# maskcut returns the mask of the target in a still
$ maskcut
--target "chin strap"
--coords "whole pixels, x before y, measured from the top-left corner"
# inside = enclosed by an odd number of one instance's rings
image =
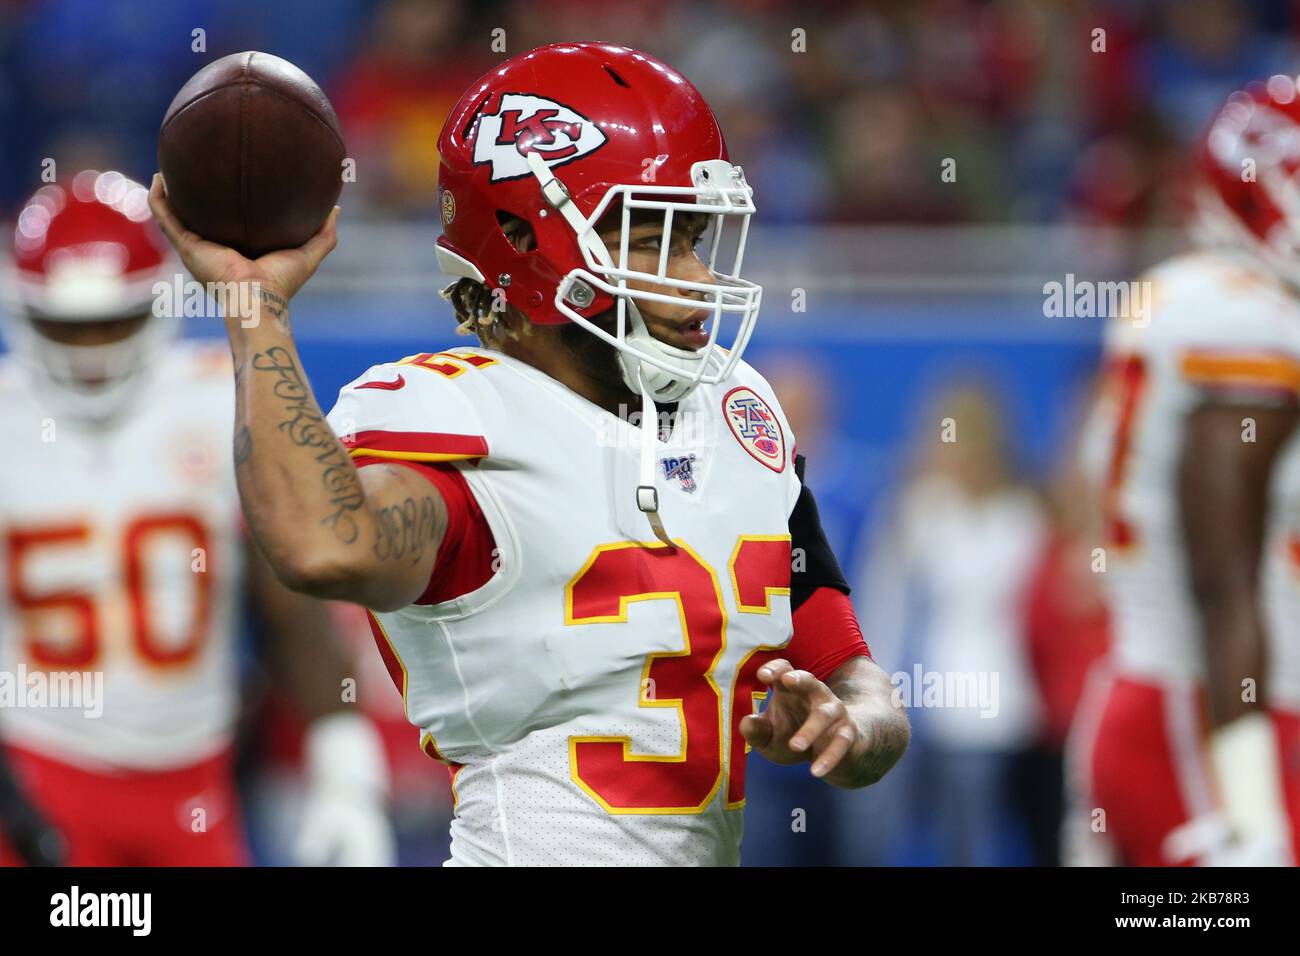
[[[667,533],[658,512],[659,499],[655,481],[655,444],[658,428],[658,412],[653,398],[643,380],[640,385],[642,400],[640,462],[639,482],[636,492],[637,507],[645,514],[657,538],[669,547],[675,547]]]
[[[578,243],[589,251],[593,258],[607,268],[613,268],[614,264],[607,249],[590,228],[590,224],[570,197],[567,188],[549,169],[538,152],[529,152],[526,157],[530,170],[540,184],[543,197],[565,220],[575,233]]]

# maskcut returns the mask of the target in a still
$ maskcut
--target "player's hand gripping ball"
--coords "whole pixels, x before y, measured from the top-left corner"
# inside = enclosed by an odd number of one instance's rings
[[[235,249],[251,260],[272,251],[300,247],[320,231],[341,193],[345,148],[336,113],[321,89],[309,76],[288,61],[266,53],[245,52],[218,59],[195,74],[179,91],[166,113],[159,135],[158,157],[169,205],[183,226],[204,239]]]

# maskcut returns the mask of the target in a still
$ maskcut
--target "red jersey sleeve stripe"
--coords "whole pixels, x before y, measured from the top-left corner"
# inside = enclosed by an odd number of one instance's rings
[[[355,433],[341,439],[351,456],[367,456],[381,458],[431,462],[460,460],[484,457],[488,455],[488,444],[483,436],[435,433],[398,432],[370,430]]]
[[[446,602],[467,594],[485,585],[496,572],[497,554],[494,537],[485,517],[465,479],[456,466],[448,464],[434,464],[403,459],[387,460],[370,455],[358,454],[355,460],[359,468],[382,463],[406,468],[420,473],[437,488],[447,508],[447,527],[428,586],[414,604],[431,605]]]

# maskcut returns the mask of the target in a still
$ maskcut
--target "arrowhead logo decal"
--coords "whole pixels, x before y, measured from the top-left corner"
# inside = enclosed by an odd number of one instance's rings
[[[500,96],[496,111],[480,115],[474,147],[474,165],[490,164],[492,170],[490,180],[494,182],[530,175],[526,155],[537,151],[551,168],[590,153],[604,145],[607,139],[604,133],[590,120],[568,107],[549,99],[528,94],[505,93]]]

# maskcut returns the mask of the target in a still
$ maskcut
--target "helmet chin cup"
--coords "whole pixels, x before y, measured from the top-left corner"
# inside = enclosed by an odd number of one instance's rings
[[[644,385],[656,402],[675,402],[683,399],[692,392],[699,383],[697,371],[706,353],[679,349],[660,342],[651,335],[634,301],[626,304],[628,321],[631,327],[621,340],[634,349],[654,356],[670,368],[664,368],[643,360],[634,351],[619,347],[620,366],[624,383],[634,392],[639,393]]]
[[[677,375],[643,361],[630,352],[620,351],[620,367],[624,383],[634,392],[640,392],[638,381],[644,384],[655,401],[667,403],[680,401],[689,395],[699,383],[687,373]],[[630,336],[628,341],[635,341]]]

